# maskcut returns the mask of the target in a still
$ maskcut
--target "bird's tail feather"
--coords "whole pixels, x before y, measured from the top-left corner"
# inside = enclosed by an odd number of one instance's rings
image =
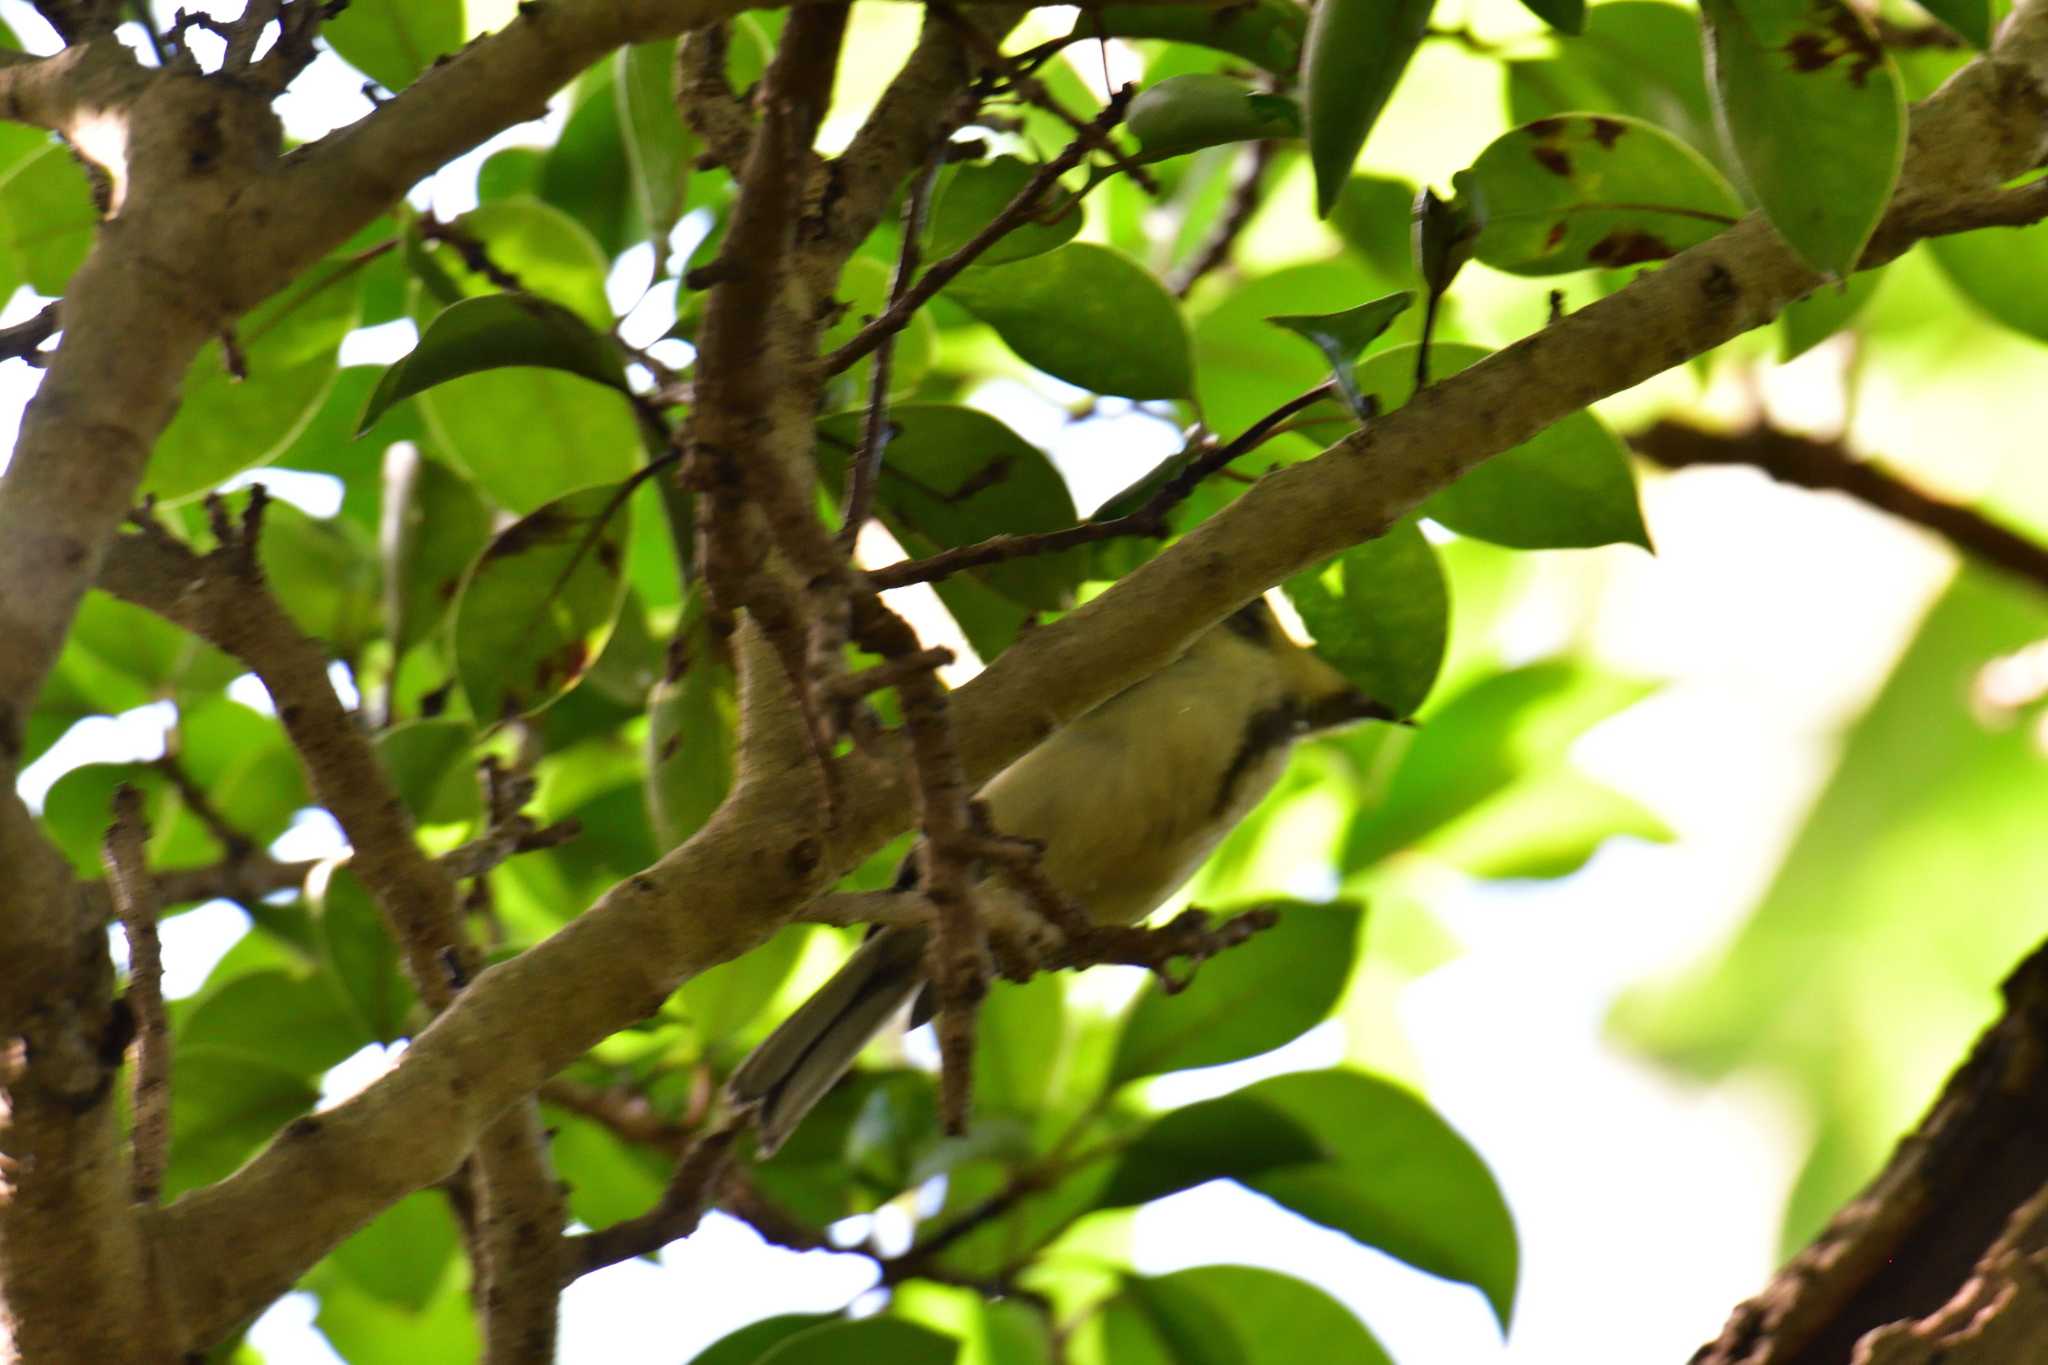
[[[758,1046],[729,1077],[728,1092],[736,1103],[756,1105],[760,1154],[770,1156],[849,1068],[865,1045],[921,986],[925,930],[889,927],[870,937],[835,975]]]

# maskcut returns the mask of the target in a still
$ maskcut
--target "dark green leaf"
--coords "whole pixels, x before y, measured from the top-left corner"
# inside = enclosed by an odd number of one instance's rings
[[[1671,841],[1673,832],[1638,802],[1571,769],[1561,768],[1518,780],[1463,818],[1451,822],[1430,839],[1430,855],[1471,875],[1484,878],[1552,879],[1579,870],[1608,839],[1624,835],[1657,842]]]
[[[1072,243],[1025,263],[969,270],[956,279],[944,294],[993,328],[1020,358],[1053,376],[1091,391],[1140,399],[1187,395],[1191,380],[1188,335],[1176,303],[1155,278],[1127,257],[1097,244]]]
[[[1742,212],[1736,194],[1702,156],[1656,127],[1632,118],[1612,115],[1564,115],[1537,120],[1497,138],[1456,181],[1461,198],[1470,204],[1481,227],[1474,246],[1478,259],[1496,268],[1521,274],[1546,275],[1592,268],[1614,268],[1665,259],[1726,229]]]
[[[1249,1343],[1238,1335],[1209,1298],[1183,1282],[1129,1275],[1123,1278],[1123,1292],[1104,1308],[1101,1327],[1105,1359],[1128,1365],[1252,1365]]]
[[[278,500],[267,511],[260,556],[266,581],[303,632],[328,644],[340,657],[354,657],[368,640],[381,633],[379,569],[367,531],[339,519],[322,521],[311,517],[290,504]]]
[[[1921,6],[1979,50],[1990,49],[1993,33],[1993,6],[1989,0],[1920,0]]]
[[[1448,631],[1450,604],[1443,568],[1413,518],[1405,518],[1383,536],[1349,550],[1319,568],[1288,581],[1284,588],[1316,642],[1316,650],[1368,695],[1406,717],[1425,701],[1442,665]]]
[[[1240,56],[1280,75],[1292,78],[1299,64],[1308,23],[1304,8],[1285,0],[1254,0],[1246,4],[1215,7],[1187,7],[1164,5],[1113,5],[1077,18],[1075,32],[1084,37],[1160,38],[1204,46]]]
[[[1576,35],[1582,33],[1586,19],[1585,0],[1522,0],[1526,7],[1553,28],[1568,34]]]
[[[1200,1297],[1243,1345],[1249,1365],[1293,1365],[1314,1359],[1348,1365],[1392,1365],[1391,1358],[1349,1309],[1318,1287],[1275,1271],[1247,1266],[1217,1265],[1190,1268],[1148,1281],[1155,1296],[1163,1289]]]
[[[1415,195],[1414,187],[1404,181],[1369,175],[1352,175],[1346,180],[1329,215],[1329,223],[1362,264],[1389,282],[1406,282],[1414,272],[1410,226],[1411,208]]]
[[[786,1338],[758,1358],[758,1365],[844,1365],[851,1361],[886,1362],[890,1365],[952,1365],[959,1353],[959,1341],[900,1319],[877,1317],[848,1322],[827,1323]]]
[[[1004,532],[1025,533],[1060,529],[1072,525],[1077,517],[1065,483],[1046,455],[989,414],[968,407],[920,403],[898,405],[889,414],[895,432],[887,445],[877,489],[878,510],[885,523],[914,555],[975,542]],[[1039,610],[1060,610],[1070,605],[1086,560],[1077,551],[1005,561],[976,572],[982,582],[1022,605]],[[829,489],[842,487],[844,464],[861,439],[865,414],[851,411],[826,417],[820,421],[819,459]],[[1042,260],[1016,269],[1039,270]]]
[[[501,294],[461,300],[436,315],[412,352],[388,368],[368,402],[357,427],[357,435],[367,431],[393,404],[449,380],[482,371],[508,367],[536,367],[560,370],[624,392],[627,386],[618,354],[604,338],[570,310],[527,294]]]
[[[1140,161],[1158,160],[1225,143],[1300,136],[1301,113],[1292,100],[1264,93],[1257,88],[1215,73],[1191,73],[1175,76],[1148,87],[1131,103],[1124,122],[1141,149]]]
[[[478,172],[477,193],[480,203],[522,196],[536,196],[545,154],[540,148],[517,146],[503,148],[487,157]]]
[[[178,1031],[178,1047],[205,1050],[279,1068],[312,1079],[375,1040],[346,1013],[326,979],[282,970],[259,972],[237,978],[206,996],[186,1015]]]
[[[788,1338],[813,1327],[834,1320],[829,1314],[789,1314],[763,1319],[732,1332],[691,1359],[688,1365],[757,1365],[768,1351]]]
[[[360,1032],[371,1040],[388,1043],[407,1033],[407,1018],[416,996],[400,969],[397,948],[376,905],[352,870],[345,865],[323,867],[311,884],[319,954],[354,1016]]]
[[[518,289],[570,311],[600,333],[609,328],[613,320],[605,287],[611,261],[602,244],[582,225],[555,205],[535,199],[507,199],[481,205],[458,219],[458,228],[481,245],[492,267],[516,279]],[[501,285],[488,275],[471,271],[461,257],[442,250],[436,257],[468,295],[486,296],[502,292]]]
[[[1404,290],[1337,313],[1280,315],[1269,317],[1267,321],[1303,337],[1324,354],[1332,369],[1333,375],[1351,410],[1363,421],[1371,417],[1353,383],[1353,371],[1360,355],[1412,304],[1414,295]]]
[[[524,517],[492,540],[466,581],[456,607],[455,646],[458,674],[474,715],[489,724],[509,715],[536,713],[576,684],[602,651],[617,618],[624,592],[623,567],[630,517],[619,489],[606,485],[571,493]]]
[[[1201,965],[1193,985],[1176,994],[1167,994],[1156,980],[1148,982],[1123,1028],[1110,1078],[1112,1086],[1163,1072],[1239,1060],[1286,1044],[1322,1020],[1335,1004],[1354,965],[1363,912],[1355,906],[1298,903],[1285,908],[1277,925]]]
[[[1328,216],[1369,135],[1426,31],[1433,0],[1324,0],[1312,13],[1305,48],[1306,123],[1310,157],[1314,169],[1319,215]]]
[[[481,798],[472,761],[473,730],[467,722],[450,719],[422,719],[392,726],[379,733],[375,742],[378,757],[413,820],[426,824],[453,823],[475,819],[481,812]]]
[[[1813,269],[1835,277],[1849,274],[1892,194],[1905,148],[1905,114],[1899,73],[1861,17],[1841,0],[1703,0],[1716,105],[1742,168],[1775,229]]]
[[[942,258],[964,245],[998,216],[1039,169],[1017,157],[999,156],[985,162],[963,165],[946,177],[932,207],[927,252],[932,259]],[[1067,192],[1055,184],[1046,194],[1037,214],[1053,213],[1049,221],[1041,222],[1036,214],[1004,236],[975,260],[979,266],[995,266],[1042,254],[1068,243],[1079,230],[1083,216],[1078,204],[1067,203],[1055,213],[1050,206],[1062,205]]]
[[[1232,1178],[1247,1182],[1264,1172],[1322,1161],[1327,1155],[1312,1131],[1290,1116],[1241,1092],[1182,1107],[1158,1117],[1123,1153],[1098,1201],[1101,1208],[1143,1204],[1217,1179]]]
[[[1574,413],[1526,442],[1492,457],[1428,500],[1422,514],[1459,533],[1522,549],[1590,547],[1621,542],[1650,548],[1633,473],[1623,445],[1591,412]],[[1377,352],[1357,368],[1357,386],[1385,413],[1403,406],[1412,394],[1415,380],[1416,348],[1405,346]],[[1431,347],[1431,379],[1445,378],[1482,359],[1486,353],[1479,347],[1446,343]],[[1334,440],[1346,427],[1335,423],[1323,430]]]
[[[640,216],[641,201],[632,171],[626,131],[614,91],[614,71],[608,63],[588,68],[573,88],[569,119],[542,162],[536,186],[539,197],[574,221],[608,259],[645,237],[646,227]],[[527,288],[565,302],[570,301],[530,280],[524,281]]]
[[[978,1114],[1009,1112],[1031,1116],[1040,1113],[1061,1060],[1064,1023],[1064,979],[1057,973],[1044,973],[1025,983],[995,982],[983,1004],[978,1020],[974,1066],[974,1091]]]
[[[403,90],[438,58],[459,49],[464,39],[461,7],[454,3],[421,3],[417,0],[351,0],[351,4],[321,24],[320,35],[344,60],[391,91]]]
[[[789,926],[779,932],[765,944],[733,960],[712,967],[688,980],[677,995],[679,1007],[709,1051],[735,1052],[733,1045],[748,1024],[758,1019],[795,968],[811,935],[804,926]]]

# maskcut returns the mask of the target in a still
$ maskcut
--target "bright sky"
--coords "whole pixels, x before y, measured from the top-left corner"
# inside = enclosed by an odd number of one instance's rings
[[[1423,1276],[1232,1187],[1210,1186],[1150,1206],[1135,1219],[1135,1261],[1146,1272],[1217,1262],[1268,1264],[1312,1279],[1354,1307],[1401,1361],[1529,1365],[1568,1360],[1635,1361],[1684,1359],[1771,1270],[1779,1208],[1804,1143],[1782,1098],[1744,1085],[1686,1088],[1607,1044],[1601,1022],[1619,988],[1717,942],[1750,904],[1826,769],[1829,734],[1880,679],[1950,563],[1922,539],[1857,506],[1789,491],[1737,470],[1649,480],[1643,492],[1658,556],[1623,549],[1546,555],[1537,587],[1511,622],[1511,647],[1536,655],[1584,627],[1616,667],[1671,680],[1658,696],[1586,736],[1574,756],[1587,770],[1645,801],[1679,832],[1671,846],[1613,845],[1577,876],[1538,887],[1447,884],[1437,907],[1465,954],[1386,1002],[1419,1063],[1430,1098],[1478,1147],[1504,1186],[1522,1236],[1525,1273],[1513,1343],[1502,1344],[1477,1293]],[[864,1292],[873,1276],[858,1258],[769,1249],[745,1227],[717,1216],[655,1264],[627,1263],[582,1280],[565,1297],[562,1360],[673,1365],[732,1328],[777,1311],[838,1308]],[[1054,453],[1086,508],[1165,454],[1172,434],[1156,420],[1122,412],[1070,427],[1031,391],[1004,383],[977,399]],[[155,709],[87,723],[22,778],[32,803],[70,765],[153,754],[166,718]],[[1181,1101],[1282,1071],[1334,1064],[1347,1053],[1343,1024],[1331,1023],[1265,1059],[1161,1082],[1160,1097]],[[178,916],[164,926],[168,988],[190,992],[245,922],[225,903]],[[316,63],[289,112],[297,133],[313,134],[360,111],[356,78],[334,63]],[[251,1338],[273,1363],[333,1360],[300,1294],[266,1313]],[[1767,397],[1796,420],[1834,383],[1826,350],[1776,382]],[[8,443],[35,376],[16,363],[0,369],[0,447]],[[289,857],[340,851],[331,821],[307,819],[289,835]],[[352,342],[352,361],[389,359],[411,343],[402,325]],[[0,14],[34,47],[49,42],[21,0],[0,0]],[[348,1093],[385,1063],[368,1056],[337,1069],[329,1093]],[[443,210],[460,209],[470,171],[458,166],[430,190]],[[317,512],[334,505],[317,480],[284,491]],[[6,304],[0,324],[23,318],[41,303],[24,292]],[[1729,527],[1744,527],[1741,554],[1730,553]]]

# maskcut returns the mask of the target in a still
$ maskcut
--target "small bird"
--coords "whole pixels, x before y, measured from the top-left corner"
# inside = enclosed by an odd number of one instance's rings
[[[1178,659],[1067,725],[989,781],[979,794],[998,833],[1037,841],[1044,847],[1039,867],[1052,884],[1098,923],[1121,925],[1139,922],[1178,889],[1280,779],[1295,739],[1366,718],[1393,719],[1393,713],[1358,690],[1335,668],[1290,639],[1264,600],[1256,599],[1198,639]],[[760,1154],[771,1155],[852,1064],[864,1045],[924,986],[925,929],[893,926],[873,933],[837,973],[769,1036],[730,1076],[727,1093],[736,1106],[756,1106]],[[1007,892],[993,875],[979,883],[982,894]],[[898,889],[914,887],[914,856]]]

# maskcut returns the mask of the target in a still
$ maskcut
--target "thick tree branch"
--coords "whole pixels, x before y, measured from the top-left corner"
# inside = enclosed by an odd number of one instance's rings
[[[2048,1182],[2048,944],[2018,965],[2004,985],[2005,1013],[1980,1039],[1915,1132],[1901,1140],[1890,1163],[1760,1295],[1738,1308],[1719,1339],[1697,1352],[1690,1365],[1829,1365],[1849,1359],[1859,1340],[1885,1324],[1932,1317],[2000,1257],[2000,1235],[2022,1229],[2034,1254],[2044,1246],[2039,1193]],[[2023,1353],[1976,1358],[2020,1361],[2034,1357]],[[2032,1201],[2031,1217],[2015,1216]],[[1927,1356],[1882,1357],[1926,1361]]]
[[[1959,550],[2034,585],[2048,591],[2048,548],[2020,535],[1968,507],[1937,498],[1847,451],[1839,441],[1820,441],[1759,423],[1740,433],[1716,433],[1685,423],[1665,419],[1629,439],[1637,451],[1656,463],[1672,470],[1698,465],[1747,465],[1759,468],[1777,480],[1809,489],[1837,491],[1940,535]]]
[[[381,1080],[336,1108],[293,1125],[233,1176],[167,1207],[152,1226],[193,1341],[207,1339],[279,1292],[345,1235],[402,1195],[447,1175],[496,1115],[609,1033],[653,1011],[683,979],[758,945],[808,897],[909,822],[910,792],[900,771],[881,761],[867,765],[828,825],[818,812],[814,770],[787,763],[744,772],[732,797],[694,838],[612,890],[546,942],[476,978]],[[1749,219],[1614,294],[1446,379],[1317,459],[1269,474],[1232,505],[1083,608],[1026,636],[955,698],[955,732],[968,781],[981,781],[1059,725],[1167,662],[1192,639],[1262,589],[1377,533],[1469,468],[1587,405],[1761,324],[1820,283],[1760,219]],[[1957,192],[1981,193],[2040,159],[2044,127],[2040,74],[2048,71],[2048,3],[2022,0],[1993,57],[1974,62],[1918,110],[1899,204],[1882,227],[1876,261],[1911,244],[1913,211]],[[742,686],[755,693],[779,685],[742,649]],[[204,1251],[232,1238],[246,1253],[230,1265]],[[769,720],[751,705],[750,725]]]

